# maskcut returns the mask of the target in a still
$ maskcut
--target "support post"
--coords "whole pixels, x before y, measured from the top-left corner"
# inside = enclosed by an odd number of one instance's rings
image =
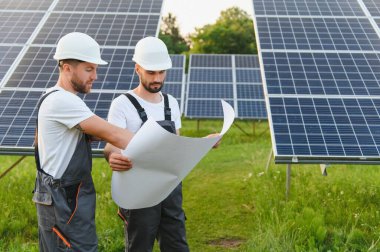
[[[267,160],[266,167],[266,172],[268,172],[270,164],[273,154],[273,150],[271,147],[270,152]]]
[[[290,194],[291,178],[291,164],[287,164],[286,180],[286,200],[288,200]]]
[[[26,156],[23,156],[20,158],[12,165],[2,173],[0,175],[0,179],[1,179],[10,171],[22,161]]]

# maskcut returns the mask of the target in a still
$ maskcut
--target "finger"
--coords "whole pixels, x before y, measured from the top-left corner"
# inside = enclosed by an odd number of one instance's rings
[[[132,166],[118,165],[115,165],[111,166],[111,169],[117,171],[126,171],[132,168]]]

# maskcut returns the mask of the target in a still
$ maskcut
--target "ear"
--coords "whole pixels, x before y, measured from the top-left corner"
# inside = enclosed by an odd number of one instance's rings
[[[135,64],[135,71],[138,76],[140,76],[141,72],[141,67],[137,64]]]
[[[67,63],[62,65],[62,70],[66,72],[71,72],[71,67],[73,67],[69,64]]]

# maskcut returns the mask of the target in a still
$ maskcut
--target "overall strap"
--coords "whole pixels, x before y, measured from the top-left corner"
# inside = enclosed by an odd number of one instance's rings
[[[34,147],[34,151],[35,159],[37,170],[41,172],[46,174],[47,173],[43,171],[40,164],[39,154],[38,147],[38,116],[40,107],[45,98],[49,95],[59,90],[54,90],[42,96],[37,105],[37,110],[36,127],[35,132]]]
[[[129,99],[136,109],[140,117],[144,124],[147,120],[147,115],[144,109],[137,100],[134,96],[129,93],[125,93],[124,95]],[[165,120],[171,121],[171,110],[169,106],[169,101],[168,96],[166,93],[162,93],[164,100],[164,110]]]
[[[164,108],[165,120],[171,121],[171,108],[169,106],[169,102],[168,95],[166,93],[162,93],[162,94],[164,98]]]
[[[134,96],[128,93],[123,94],[129,99],[136,109],[143,123],[145,123],[147,120],[147,115],[144,109],[137,100]]]

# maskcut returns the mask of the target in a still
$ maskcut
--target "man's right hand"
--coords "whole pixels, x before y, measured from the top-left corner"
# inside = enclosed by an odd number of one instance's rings
[[[132,161],[127,157],[119,153],[114,152],[109,154],[109,164],[112,170],[115,171],[127,171],[132,168]]]

